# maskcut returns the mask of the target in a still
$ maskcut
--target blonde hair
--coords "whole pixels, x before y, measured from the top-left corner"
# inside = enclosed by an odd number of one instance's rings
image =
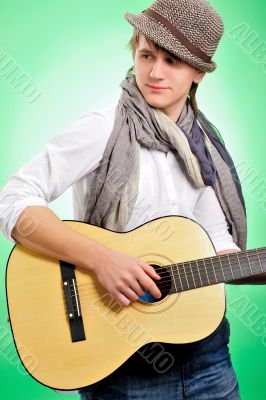
[[[136,50],[139,44],[140,33],[141,34],[142,34],[138,29],[134,27],[133,33],[131,38],[127,46],[130,50],[131,50],[133,59],[135,58],[135,56]],[[189,97],[191,105],[192,108],[195,115],[197,115],[198,111],[198,108],[196,100],[196,92],[198,87],[197,83],[193,82],[189,92]],[[157,44],[155,43],[150,39],[145,36],[145,37],[149,44],[153,44],[157,49],[162,48]],[[134,68],[133,66],[128,70],[127,74],[131,74],[134,73]],[[163,49],[166,51],[168,50]]]

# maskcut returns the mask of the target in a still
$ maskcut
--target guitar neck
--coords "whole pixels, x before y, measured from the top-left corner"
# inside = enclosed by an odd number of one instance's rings
[[[266,272],[266,247],[261,248],[216,256],[179,263],[170,265],[166,267],[169,274],[173,282],[171,293],[174,293],[215,284],[229,282],[252,276],[261,274]]]

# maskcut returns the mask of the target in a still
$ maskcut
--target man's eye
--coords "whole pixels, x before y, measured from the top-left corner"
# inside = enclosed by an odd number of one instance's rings
[[[177,57],[171,58],[173,57],[170,57],[166,59],[172,64],[175,63],[173,64],[177,64],[181,62],[181,59]]]
[[[170,58],[167,58],[167,61],[171,64],[176,63],[178,60]]]

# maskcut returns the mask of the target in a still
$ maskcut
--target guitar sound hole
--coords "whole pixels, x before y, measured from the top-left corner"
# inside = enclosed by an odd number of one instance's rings
[[[161,292],[162,296],[158,299],[156,298],[148,291],[143,295],[139,297],[140,300],[146,303],[154,303],[160,301],[166,297],[169,293],[171,288],[171,277],[167,269],[163,267],[152,264],[149,264],[153,266],[157,273],[161,276],[161,280],[159,281],[155,280],[156,285],[157,285]]]

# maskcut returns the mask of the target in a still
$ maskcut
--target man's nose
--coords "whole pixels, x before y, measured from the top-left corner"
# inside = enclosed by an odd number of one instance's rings
[[[156,79],[161,79],[165,77],[165,71],[164,64],[163,60],[159,59],[158,59],[153,63],[152,68],[150,73],[150,77]]]

